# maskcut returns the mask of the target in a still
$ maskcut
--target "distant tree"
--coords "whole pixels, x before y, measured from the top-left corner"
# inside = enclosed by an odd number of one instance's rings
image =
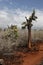
[[[26,16],[25,19],[26,17],[26,22],[24,22],[21,24],[25,26],[22,26],[22,29],[25,29],[27,26],[28,32],[28,46],[27,44],[28,48],[31,48],[31,27],[33,26],[32,21],[32,20],[36,21],[37,17],[36,15],[35,17],[35,11],[34,9],[30,17],[29,18],[28,20]]]

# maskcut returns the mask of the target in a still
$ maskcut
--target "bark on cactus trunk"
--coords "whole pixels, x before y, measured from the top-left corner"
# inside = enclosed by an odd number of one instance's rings
[[[31,48],[31,26],[28,30],[28,48]]]

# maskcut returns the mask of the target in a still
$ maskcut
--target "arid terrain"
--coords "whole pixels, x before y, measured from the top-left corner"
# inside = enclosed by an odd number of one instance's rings
[[[43,65],[43,64],[40,63],[41,60],[43,60],[43,44],[41,44],[40,47],[39,51],[37,51],[33,52],[35,51],[28,52],[30,51],[26,52],[14,51],[12,52],[14,53],[5,53],[4,56],[3,54],[1,58],[4,59],[4,64],[7,65],[41,65],[39,64]]]
[[[43,60],[43,45],[40,45],[40,49],[39,52],[27,53],[26,57],[24,59],[24,63],[22,64],[26,65],[30,64],[28,65],[34,65],[38,64],[38,61],[39,63],[42,58]]]
[[[27,43],[27,32],[21,31],[18,32],[19,35],[17,41],[14,41],[15,39],[13,38],[14,34],[12,33],[12,36],[8,36],[9,33],[11,33],[11,31],[9,32],[9,30],[6,31],[3,31],[3,32],[2,31],[0,32],[0,59],[3,59],[4,60],[4,63],[3,63],[4,65],[40,65],[40,64],[43,65],[43,42],[42,39],[43,39],[43,36],[41,36],[42,34],[41,34],[42,32],[40,33],[40,35],[37,34],[35,31],[34,34],[32,33],[32,39],[38,39],[38,40],[33,40],[33,42],[36,42],[39,48],[39,50],[38,51],[29,51],[28,48],[26,47],[26,43]],[[35,36],[35,34],[37,35]],[[24,34],[24,33],[26,33]],[[20,43],[22,43],[20,44]],[[26,31],[26,30],[25,31]],[[37,31],[38,32],[38,31]],[[26,35],[25,35],[26,34]],[[34,35],[34,36],[33,35]],[[40,39],[39,39],[40,38]],[[16,43],[16,44],[15,43]],[[25,43],[25,44],[24,43]],[[42,61],[42,62],[41,62]],[[42,64],[41,63],[42,63]]]

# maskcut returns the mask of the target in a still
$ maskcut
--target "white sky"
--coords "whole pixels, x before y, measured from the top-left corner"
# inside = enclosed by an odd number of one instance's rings
[[[0,27],[6,27],[8,25],[14,24],[12,25],[17,24],[19,26],[21,26],[21,24],[24,20],[25,22],[25,16],[29,17],[31,15],[32,11],[25,10],[19,9],[21,8],[11,10],[4,8],[6,9],[0,10]],[[33,24],[34,26],[32,27],[43,27],[43,11],[41,10],[36,9],[36,16],[38,17],[37,22],[34,22],[33,20]]]

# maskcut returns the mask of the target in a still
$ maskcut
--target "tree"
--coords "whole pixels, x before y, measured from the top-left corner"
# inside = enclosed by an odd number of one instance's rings
[[[25,17],[26,21],[27,22],[24,22],[21,24],[25,26],[22,26],[22,29],[25,29],[27,26],[28,32],[28,46],[27,44],[28,48],[31,48],[31,27],[33,26],[32,21],[32,20],[36,21],[37,17],[36,15],[35,17],[35,11],[34,9],[30,17],[29,18],[28,20],[27,17]]]

